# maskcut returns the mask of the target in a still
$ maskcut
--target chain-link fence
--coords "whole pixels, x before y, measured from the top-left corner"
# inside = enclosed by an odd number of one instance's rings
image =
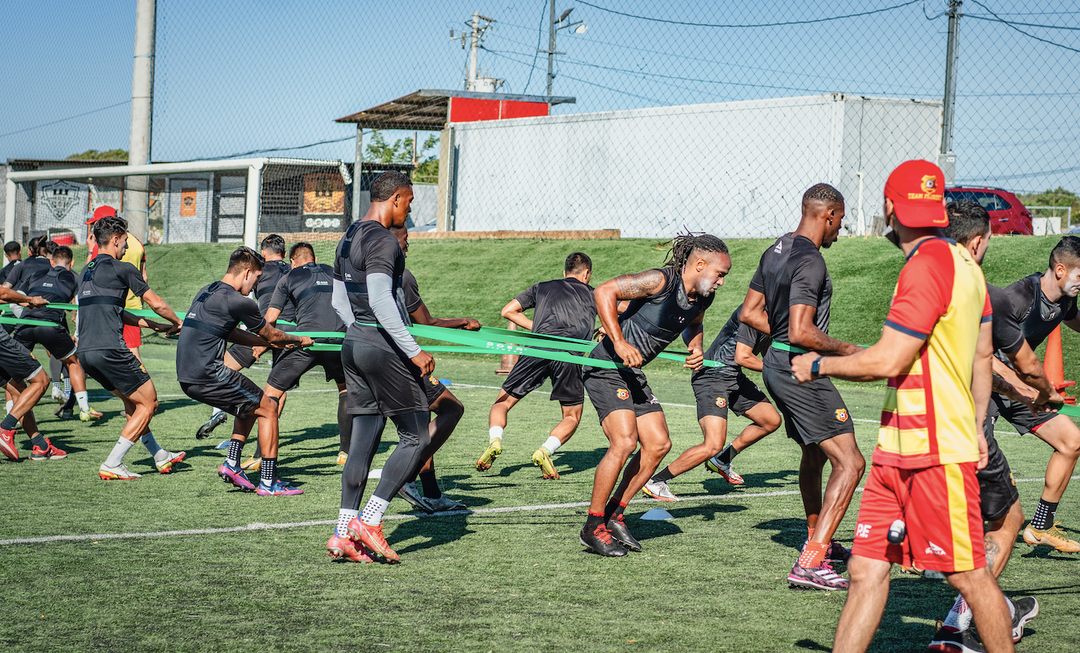
[[[849,233],[873,233],[886,174],[902,159],[916,157],[942,162],[955,187],[971,191],[1005,189],[986,202],[1024,203],[1044,233],[1068,229],[1080,216],[1080,124],[1073,104],[1080,93],[1080,6],[1061,0],[1033,4],[998,0],[888,0],[815,3],[756,3],[534,0],[517,2],[404,2],[384,6],[299,0],[265,9],[248,5],[158,0],[153,159],[171,161],[285,154],[354,161],[405,166],[437,187],[427,187],[424,224],[455,230],[618,229],[626,236],[666,237],[683,226],[728,237],[772,236],[791,228],[798,218],[798,197],[811,183],[831,182],[846,195]],[[275,180],[281,200],[269,199],[261,223],[324,230],[327,219],[303,213],[307,185],[334,196],[326,181],[300,175]],[[237,185],[223,174],[203,183],[215,193],[203,239],[235,238]],[[39,143],[86,142],[78,118],[29,132]],[[404,114],[371,112],[420,89],[456,91],[457,97],[425,95]],[[0,152],[28,157],[42,154],[9,148],[14,124],[0,127]],[[130,50],[105,76],[130,79]],[[339,116],[360,116],[361,147],[353,124],[334,124]],[[353,192],[344,191],[342,220],[351,219]],[[127,116],[118,115],[122,141],[126,143]],[[71,99],[72,114],[90,107]],[[113,105],[116,97],[101,97],[100,107]],[[92,145],[105,150],[116,140]]]

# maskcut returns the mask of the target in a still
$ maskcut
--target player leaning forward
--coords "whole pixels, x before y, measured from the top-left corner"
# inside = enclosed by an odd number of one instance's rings
[[[391,228],[404,226],[413,196],[410,180],[399,172],[386,172],[371,185],[371,205],[365,217],[350,225],[339,243],[335,259],[333,305],[348,327],[340,352],[346,377],[347,411],[353,418],[351,443],[342,476],[342,495],[337,529],[327,545],[330,555],[357,561],[370,561],[365,548],[394,563],[400,558],[387,544],[382,531],[382,517],[393,496],[419,470],[429,445],[429,403],[422,378],[434,370],[434,359],[419,347],[407,329],[409,319],[401,283],[406,259]],[[360,514],[359,509],[371,462],[387,419],[394,421],[400,442],[385,462],[378,486]],[[377,406],[378,414],[370,414],[369,405]]]
[[[940,229],[948,224],[943,201],[943,173],[934,163],[909,160],[893,171],[886,184],[884,214],[892,231],[888,236],[908,258],[900,275],[880,341],[870,348],[840,358],[809,353],[792,360],[792,372],[801,383],[829,375],[855,381],[889,380],[880,430],[860,508],[851,560],[849,595],[840,619],[833,650],[837,653],[867,650],[887,601],[891,564],[896,563],[944,572],[949,582],[966,598],[987,651],[1012,651],[1011,622],[1006,601],[985,560],[977,469],[987,462],[987,445],[981,429],[991,391],[992,314],[982,271],[966,250],[942,236]]]
[[[665,268],[619,276],[601,285],[595,291],[596,308],[607,336],[589,353],[589,358],[622,364],[615,369],[584,365],[583,382],[611,446],[597,466],[587,520],[578,537],[582,544],[604,556],[625,556],[628,549],[638,551],[642,548],[626,526],[623,511],[632,497],[643,487],[672,446],[662,408],[640,368],[649,363],[681,334],[690,351],[684,366],[700,370],[703,359],[702,318],[732,264],[725,242],[710,235],[676,237]],[[616,309],[619,301],[631,302],[621,316]],[[614,487],[625,464],[621,483]]]
[[[180,328],[181,322],[170,306],[150,289],[138,268],[120,260],[127,248],[127,221],[120,216],[105,216],[93,224],[93,232],[99,252],[82,270],[77,296],[78,309],[76,328],[79,362],[85,373],[123,401],[127,420],[119,439],[99,471],[99,476],[106,480],[133,480],[141,475],[129,471],[122,460],[138,438],[150,453],[159,472],[166,473],[184,458],[184,452],[172,453],[160,448],[148,426],[158,406],[156,389],[145,369],[123,340],[123,325],[132,325],[172,334]],[[124,310],[128,290],[141,298],[168,323],[152,322]]]

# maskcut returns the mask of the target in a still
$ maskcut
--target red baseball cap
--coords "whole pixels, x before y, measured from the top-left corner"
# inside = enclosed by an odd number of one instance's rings
[[[94,211],[93,217],[86,221],[85,224],[88,225],[92,224],[105,217],[118,216],[116,209],[110,206],[101,206]]]
[[[946,227],[950,223],[945,208],[944,189],[945,177],[940,167],[926,160],[910,160],[902,163],[891,173],[885,185],[884,196],[893,201],[896,215],[900,223],[908,227]]]

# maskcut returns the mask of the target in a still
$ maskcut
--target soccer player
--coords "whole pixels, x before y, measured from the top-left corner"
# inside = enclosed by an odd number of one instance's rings
[[[980,490],[980,504],[984,527],[984,544],[987,566],[996,578],[1001,575],[1009,559],[1024,519],[1013,477],[1008,462],[998,446],[993,432],[998,412],[991,401],[982,429],[988,446],[988,464],[977,472]],[[1024,389],[1037,388],[1033,396],[1022,395],[1019,390],[999,376],[993,376],[993,386],[996,392],[1028,405],[1040,405],[1050,402],[1062,403],[1063,399],[1046,377],[1040,362],[1024,339],[1022,329],[1013,316],[1008,296],[998,287],[986,284],[993,314],[992,329],[992,349],[1009,360],[1016,371],[1010,375]],[[981,265],[991,238],[990,216],[980,204],[968,199],[947,204],[949,223],[943,233],[964,248],[975,262]],[[1033,596],[1016,600],[1010,599],[1010,610],[1013,614],[1013,641],[1018,642],[1022,636],[1024,625],[1038,614],[1039,604]],[[944,621],[943,628],[956,632],[967,630],[971,621],[971,613],[964,598],[959,595]],[[993,364],[1005,364],[996,359]]]
[[[146,270],[146,254],[144,245],[134,236],[128,234],[127,248],[121,258],[122,262],[132,263],[139,271],[145,283],[149,281]],[[141,361],[140,348],[142,343],[141,328],[132,324],[124,324],[124,340],[128,347],[135,357]],[[116,209],[110,206],[102,206],[95,210],[91,218],[84,223],[92,228],[92,225],[103,217],[117,215]],[[140,298],[130,291],[126,298],[124,306],[125,310],[141,310],[143,306]],[[98,247],[96,239],[91,236],[87,240],[88,249],[87,263],[98,255]]]
[[[7,262],[0,270],[0,284],[4,283],[15,267],[21,264],[21,255],[22,249],[21,244],[16,241],[9,241],[4,246],[3,250],[5,258]]]
[[[255,294],[260,312],[265,316],[268,310],[277,284],[281,277],[289,271],[289,265],[284,261],[285,251],[285,243],[283,237],[272,233],[261,241],[260,248],[265,264],[255,289]],[[265,350],[261,348],[255,349],[249,346],[235,344],[227,350],[224,360],[225,367],[237,371],[250,368],[258,359]],[[196,434],[196,439],[204,439],[210,436],[213,430],[227,420],[227,413],[215,407],[210,419],[199,428]],[[291,305],[286,305],[282,309],[278,319],[291,322],[295,320],[295,308]],[[253,459],[242,464],[245,469],[253,469],[258,463]],[[279,416],[285,405],[284,394],[278,404]],[[275,347],[272,356],[275,363],[279,354]]]
[[[509,410],[528,394],[541,386],[546,379],[551,379],[552,387],[551,400],[560,402],[563,418],[552,430],[543,445],[532,455],[532,462],[541,469],[545,479],[560,479],[550,456],[575,433],[582,417],[584,397],[581,365],[526,356],[521,356],[507,377],[489,413],[489,445],[475,465],[478,471],[488,470],[502,450],[502,438]],[[519,326],[538,334],[566,337],[584,340],[591,339],[595,325],[596,311],[593,288],[588,285],[592,270],[592,260],[582,252],[573,252],[564,262],[564,278],[535,284],[510,301],[501,311],[502,316]],[[533,320],[528,318],[523,311],[535,307]]]
[[[788,436],[799,444],[802,454],[799,472],[799,485],[807,521],[808,539],[787,580],[793,585],[824,590],[846,590],[848,581],[836,573],[830,563],[847,560],[848,551],[832,538],[844,515],[866,465],[855,440],[853,422],[841,396],[829,379],[823,378],[801,387],[791,376],[790,358],[809,351],[832,355],[847,355],[859,348],[828,335],[832,290],[832,283],[819,249],[836,242],[845,212],[843,196],[834,187],[823,183],[812,186],[802,195],[801,218],[797,230],[781,237],[764,252],[752,279],[740,315],[741,321],[773,338],[763,362],[763,380],[784,418]],[[822,497],[822,472],[826,461],[833,467]]]
[[[43,235],[31,239],[28,244],[29,257],[19,265],[13,268],[3,282],[3,287],[13,289],[17,291],[25,289],[27,279],[33,274],[42,270],[47,270],[51,268],[50,258],[56,247],[55,243]]]
[[[100,466],[99,475],[103,480],[132,480],[141,477],[124,466],[123,457],[139,439],[152,456],[159,473],[169,473],[175,464],[183,460],[185,452],[172,453],[159,446],[148,426],[158,406],[156,389],[145,369],[123,341],[123,324],[133,324],[170,335],[180,330],[181,322],[171,307],[151,290],[136,267],[120,260],[127,246],[127,221],[118,215],[101,217],[92,227],[100,253],[82,269],[77,296],[76,336],[79,362],[85,374],[99,382],[103,388],[122,399],[127,420],[120,437],[107,458]],[[164,323],[138,318],[123,309],[128,290],[145,299],[155,313],[169,322]]]
[[[30,435],[32,446],[30,458],[36,460],[63,459],[67,453],[56,447],[38,431],[32,409],[49,385],[49,377],[30,351],[16,341],[4,330],[0,329],[0,385],[4,386],[11,399],[11,405],[0,424],[0,451],[11,460],[19,460],[18,448],[15,442],[15,430],[20,421],[26,433]],[[0,289],[0,301],[36,307],[44,306],[48,300],[38,296],[27,297],[5,287]]]
[[[236,417],[226,460],[218,469],[218,475],[224,481],[262,496],[296,495],[304,492],[277,478],[278,415],[277,398],[264,392],[238,371],[226,367],[223,361],[227,339],[249,347],[311,346],[312,338],[289,335],[268,324],[256,304],[245,297],[256,285],[264,264],[262,257],[250,248],[241,246],[231,254],[226,274],[222,279],[200,289],[185,318],[179,338],[176,357],[177,377],[184,394],[198,401],[218,408]],[[239,463],[243,446],[256,420],[260,430],[259,446],[262,450],[260,481],[257,489],[247,478]],[[237,328],[241,323],[247,327],[247,332]]]
[[[393,170],[380,175],[370,186],[370,208],[362,219],[350,225],[338,245],[335,259],[334,308],[348,326],[341,353],[346,375],[348,413],[353,416],[352,439],[342,478],[342,494],[337,529],[326,546],[331,556],[370,561],[369,550],[389,562],[397,562],[400,556],[387,544],[382,527],[383,515],[395,493],[418,471],[430,442],[428,401],[422,378],[434,371],[434,359],[417,345],[407,328],[408,314],[401,285],[405,259],[397,239],[388,229],[404,226],[414,194],[408,177]],[[360,514],[359,509],[371,462],[378,446],[386,419],[394,421],[400,441],[385,463],[378,485]],[[370,403],[375,403],[379,414],[365,414]]]
[[[987,462],[987,445],[981,428],[991,387],[992,330],[990,305],[982,272],[965,250],[941,235],[948,222],[943,199],[944,175],[936,165],[925,161],[907,161],[892,172],[886,183],[884,212],[890,240],[909,258],[900,275],[880,341],[871,347],[846,356],[826,356],[814,351],[791,361],[792,374],[801,382],[833,376],[854,381],[889,380],[870,476],[864,489],[849,567],[851,579],[848,598],[838,624],[833,652],[866,651],[878,625],[887,600],[891,565],[895,563],[941,571],[969,603],[982,640],[988,651],[1012,651],[1007,603],[985,561],[976,471]],[[935,640],[930,650],[964,651],[961,633],[953,633],[949,641]]]
[[[653,476],[643,487],[645,494],[662,501],[678,501],[666,482],[706,461],[707,468],[719,474],[730,483],[741,486],[744,480],[732,470],[731,459],[735,454],[778,429],[781,423],[780,416],[762,391],[741,372],[742,365],[760,372],[762,364],[757,355],[770,345],[771,338],[738,321],[741,307],[736,308],[704,355],[704,359],[720,362],[720,367],[704,367],[693,372],[691,382],[695,394],[698,420],[704,436],[704,442],[686,450],[677,459]],[[725,448],[729,408],[738,415],[751,420],[732,444],[738,446]]]
[[[296,326],[291,329],[297,332],[341,332],[344,336],[345,326],[332,306],[333,278],[333,267],[318,263],[312,246],[306,242],[297,242],[290,249],[288,254],[293,268],[280,278],[271,298],[265,316],[267,322],[273,325],[287,307],[294,316]],[[321,366],[327,379],[337,383],[338,393],[337,417],[341,451],[347,452],[352,419],[346,411],[345,380],[340,354],[335,351],[312,351],[304,349],[289,349],[280,354],[270,373],[264,393],[276,402],[281,401],[288,389],[293,387],[302,375],[317,366]]]
[[[604,556],[619,557],[627,555],[627,550],[641,551],[641,545],[628,530],[623,513],[627,504],[649,479],[672,446],[662,408],[641,370],[681,334],[689,350],[684,367],[699,370],[703,359],[702,318],[732,265],[726,244],[716,236],[687,234],[675,238],[664,268],[619,276],[600,285],[595,292],[597,310],[606,335],[590,353],[589,358],[621,364],[616,370],[584,365],[584,384],[611,446],[597,466],[587,520],[578,537],[583,545]],[[617,311],[619,301],[631,302],[621,315]],[[614,487],[625,464],[621,482]]]
[[[77,401],[80,408],[79,420],[90,421],[100,419],[103,415],[89,406],[84,373],[78,361],[75,342],[70,336],[64,312],[59,309],[45,307],[23,311],[22,318],[51,322],[54,326],[17,325],[11,336],[30,351],[38,344],[42,345],[53,359],[63,363],[71,380],[73,389],[64,405],[57,410],[58,415],[63,414],[65,419],[73,417],[72,408]],[[25,295],[43,297],[51,303],[68,303],[72,301],[78,288],[78,281],[71,269],[73,254],[71,249],[65,246],[58,246],[51,258],[54,267],[31,274],[25,281]]]
[[[415,478],[403,485],[398,494],[415,508],[430,513],[467,509],[465,505],[442,494],[435,473],[433,457],[453,432],[464,413],[464,405],[437,379],[427,374],[423,380],[430,411],[437,416],[429,424],[430,445],[425,452],[426,458],[417,475],[421,484],[421,489],[417,490]],[[418,282],[408,268],[403,271],[402,282],[405,306],[414,324],[420,324],[477,331],[481,325],[477,320],[469,318],[437,318],[432,316],[419,294]],[[407,227],[389,229],[396,236],[404,254],[408,255],[408,232]]]
[[[1068,538],[1055,521],[1057,506],[1069,482],[1080,453],[1080,430],[1069,417],[1051,412],[1042,412],[1034,416],[1023,403],[996,394],[991,397],[997,411],[1021,434],[1033,433],[1053,448],[1046,470],[1043,491],[1032,518],[1024,530],[1024,541],[1033,546],[1048,546],[1063,552],[1080,552],[1080,543]],[[1026,342],[1032,350],[1036,349],[1061,322],[1075,331],[1080,331],[1080,319],[1076,297],[1080,292],[1080,238],[1066,235],[1051,251],[1048,271],[1042,274],[1035,273],[1019,280],[1006,288],[1011,316],[1021,325]],[[1009,369],[999,361],[994,371],[1007,379],[1011,379]]]

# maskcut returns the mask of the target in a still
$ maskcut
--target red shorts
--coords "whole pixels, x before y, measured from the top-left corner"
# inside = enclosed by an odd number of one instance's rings
[[[974,461],[919,469],[905,469],[874,464],[864,490],[857,522],[852,553],[867,558],[942,572],[968,571],[986,566],[983,538],[983,523],[980,508],[980,491]],[[887,536],[890,526],[898,517],[906,523],[906,539],[899,545],[888,543]]]
[[[123,327],[123,339],[128,348],[135,348],[140,347],[142,343],[141,330],[139,327],[125,324]]]

